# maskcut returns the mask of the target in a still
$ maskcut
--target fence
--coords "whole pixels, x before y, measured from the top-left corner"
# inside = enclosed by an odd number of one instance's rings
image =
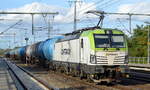
[[[129,64],[148,64],[148,57],[129,57]]]

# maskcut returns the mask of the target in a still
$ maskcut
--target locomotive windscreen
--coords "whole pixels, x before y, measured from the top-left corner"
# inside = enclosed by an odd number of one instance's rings
[[[117,48],[115,47],[120,48],[121,48],[125,47],[124,40],[124,36],[122,35],[112,35],[111,38],[111,44],[112,48]]]
[[[114,34],[108,35],[110,34],[94,34],[95,47],[98,48],[124,48],[125,47],[124,40],[124,35]]]
[[[102,35],[96,34],[94,35],[95,43],[96,48],[99,48],[110,47],[110,40],[108,35]]]

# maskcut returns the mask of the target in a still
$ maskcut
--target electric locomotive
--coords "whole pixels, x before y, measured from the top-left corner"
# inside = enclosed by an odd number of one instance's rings
[[[51,62],[50,67],[54,68],[57,70],[61,69],[65,72],[70,73],[74,75],[80,76],[81,78],[84,77],[89,78],[87,79],[91,81],[98,82],[105,81],[110,82],[114,81],[120,77],[120,78],[124,77],[128,75],[128,69],[126,65],[128,62],[127,57],[128,59],[128,52],[127,41],[123,32],[119,30],[113,29],[103,29],[95,27],[91,28],[89,28],[83,29],[69,33],[65,34],[65,37],[57,41],[54,46],[53,60]]]

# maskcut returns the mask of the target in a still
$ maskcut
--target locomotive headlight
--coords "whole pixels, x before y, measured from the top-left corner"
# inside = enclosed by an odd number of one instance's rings
[[[90,55],[90,63],[95,64],[96,64],[96,56],[94,55]]]

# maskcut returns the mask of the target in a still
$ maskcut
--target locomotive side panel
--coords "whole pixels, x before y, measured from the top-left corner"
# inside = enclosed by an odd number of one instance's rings
[[[79,39],[75,39],[75,40],[64,41],[62,42],[58,42],[55,44],[54,55],[54,60],[62,62],[78,63],[79,63],[80,59],[79,61],[80,58],[80,54],[79,56],[80,53],[79,50],[80,52],[79,47],[79,42],[80,44]]]
[[[80,63],[88,65],[87,64],[89,63],[90,59],[90,50],[91,52],[90,47],[90,42],[88,38],[86,37],[81,37],[80,40],[80,51],[81,57],[80,55],[81,59],[80,57]]]

